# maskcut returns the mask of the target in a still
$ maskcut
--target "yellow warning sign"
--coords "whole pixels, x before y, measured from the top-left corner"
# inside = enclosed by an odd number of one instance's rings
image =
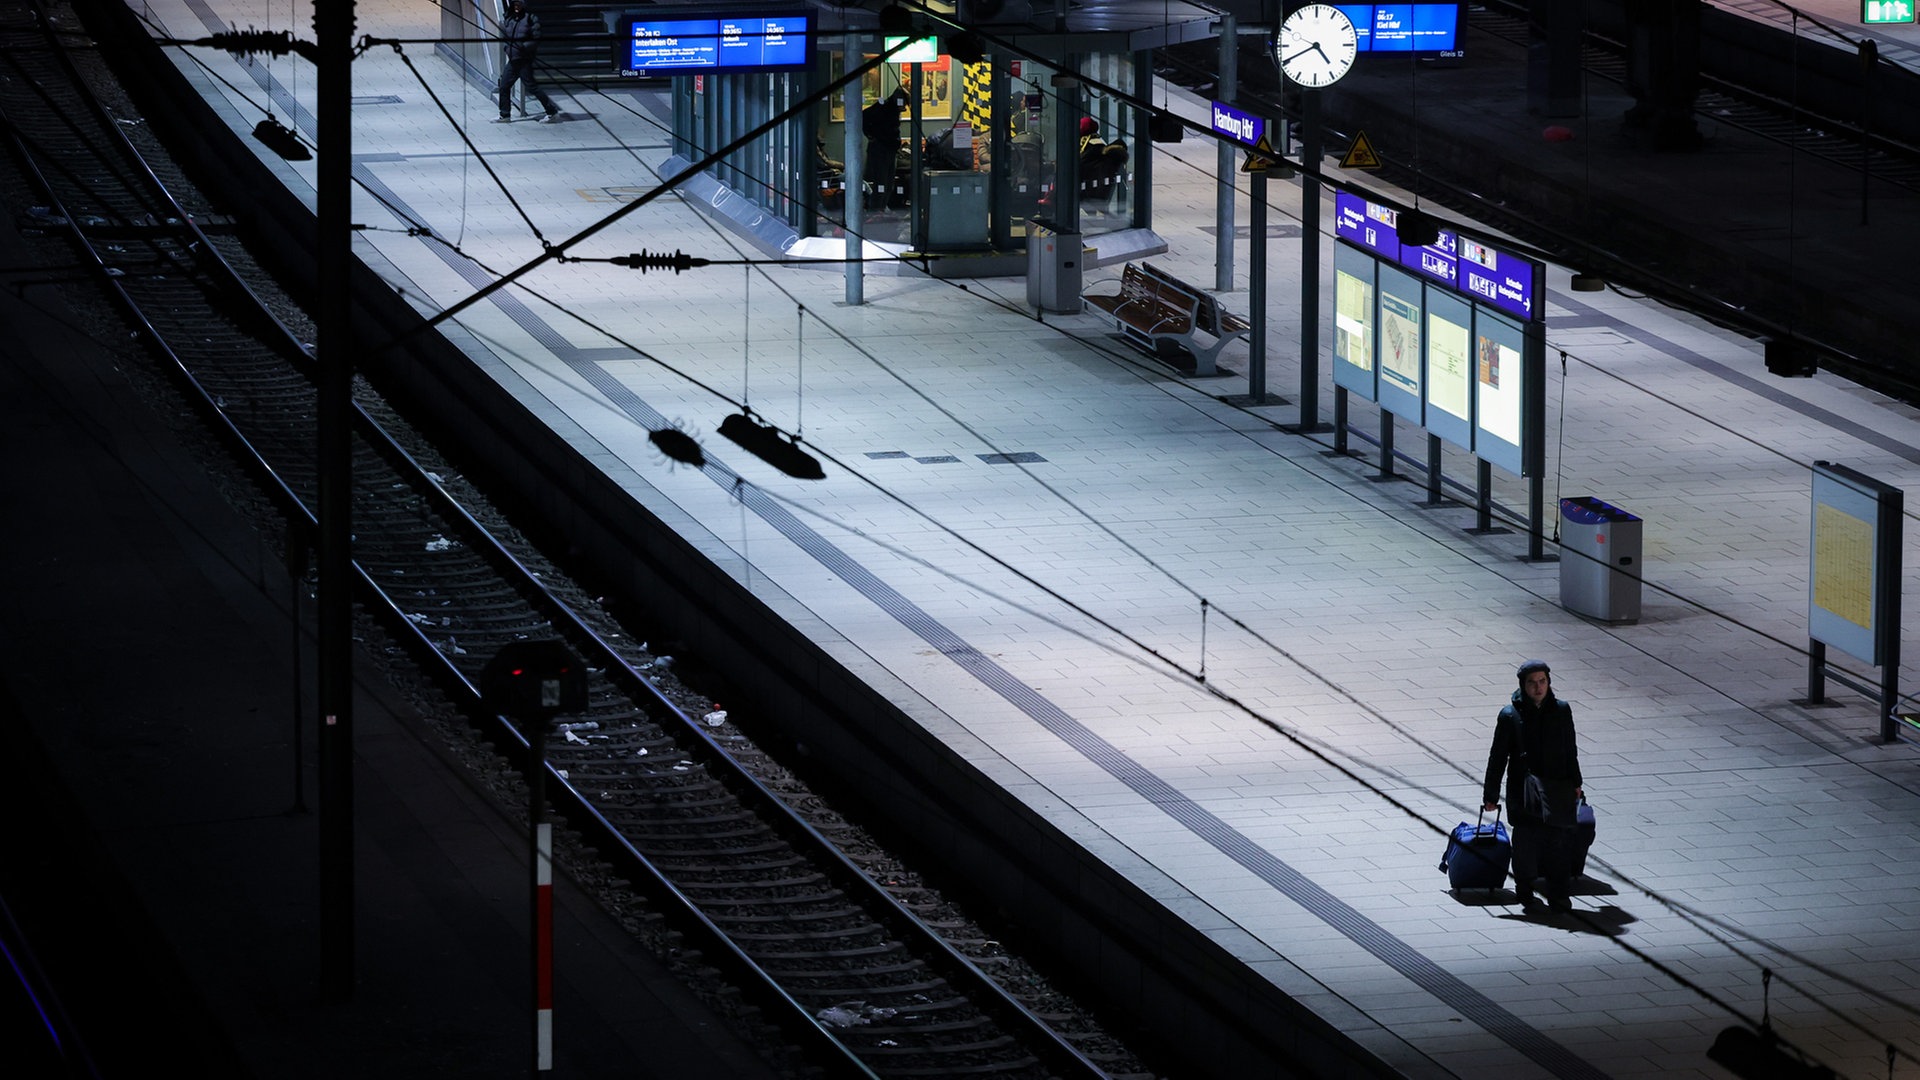
[[[1352,145],[1340,162],[1341,167],[1349,169],[1376,170],[1382,167],[1383,163],[1364,131],[1356,132]]]
[[[1274,156],[1274,152],[1264,132],[1259,139],[1248,151],[1248,156],[1241,166],[1241,171],[1247,173],[1264,172],[1275,167],[1279,164]]]

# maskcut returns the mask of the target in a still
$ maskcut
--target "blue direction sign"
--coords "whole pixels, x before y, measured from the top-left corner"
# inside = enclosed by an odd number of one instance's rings
[[[1524,320],[1535,319],[1534,298],[1542,267],[1536,262],[1442,229],[1433,245],[1402,245],[1397,234],[1398,212],[1344,191],[1335,192],[1335,235],[1363,249]]]
[[[1539,264],[1510,253],[1506,253],[1478,241],[1465,237],[1457,238],[1459,289],[1521,318],[1530,320],[1534,318],[1534,286],[1539,278]]]
[[[1265,148],[1267,122],[1265,118],[1248,113],[1221,102],[1213,101],[1211,112],[1212,130],[1247,146]]]

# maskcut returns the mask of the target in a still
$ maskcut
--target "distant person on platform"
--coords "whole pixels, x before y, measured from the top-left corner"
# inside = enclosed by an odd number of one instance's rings
[[[866,107],[861,113],[861,129],[866,141],[866,156],[864,178],[870,189],[883,198],[890,197],[901,143],[900,126],[903,112],[910,100],[904,88]]]
[[[537,99],[545,110],[539,122],[554,122],[561,116],[558,107],[538,86],[535,69],[541,30],[538,17],[529,11],[524,0],[511,0],[500,29],[506,63],[497,86],[499,114],[496,122],[505,123],[511,119],[510,99],[516,82],[523,83],[526,94]]]
[[[1100,137],[1100,125],[1093,117],[1082,117],[1078,126],[1078,155],[1081,184],[1085,186],[1109,183],[1117,179],[1124,168],[1127,158],[1127,149],[1123,143],[1108,143]]]

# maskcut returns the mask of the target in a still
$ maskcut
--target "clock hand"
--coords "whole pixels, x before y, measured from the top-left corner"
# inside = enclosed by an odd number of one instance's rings
[[[1310,52],[1321,52],[1324,61],[1326,57],[1324,52],[1318,42],[1314,42],[1292,56],[1285,59],[1282,63],[1290,63],[1296,60]]]

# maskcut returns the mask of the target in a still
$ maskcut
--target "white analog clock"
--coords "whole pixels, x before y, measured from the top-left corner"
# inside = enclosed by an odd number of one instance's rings
[[[1275,57],[1287,77],[1305,87],[1318,88],[1328,86],[1343,76],[1351,66],[1357,53],[1357,32],[1349,17],[1337,7],[1326,4],[1310,4],[1295,11],[1284,19],[1275,46]]]

